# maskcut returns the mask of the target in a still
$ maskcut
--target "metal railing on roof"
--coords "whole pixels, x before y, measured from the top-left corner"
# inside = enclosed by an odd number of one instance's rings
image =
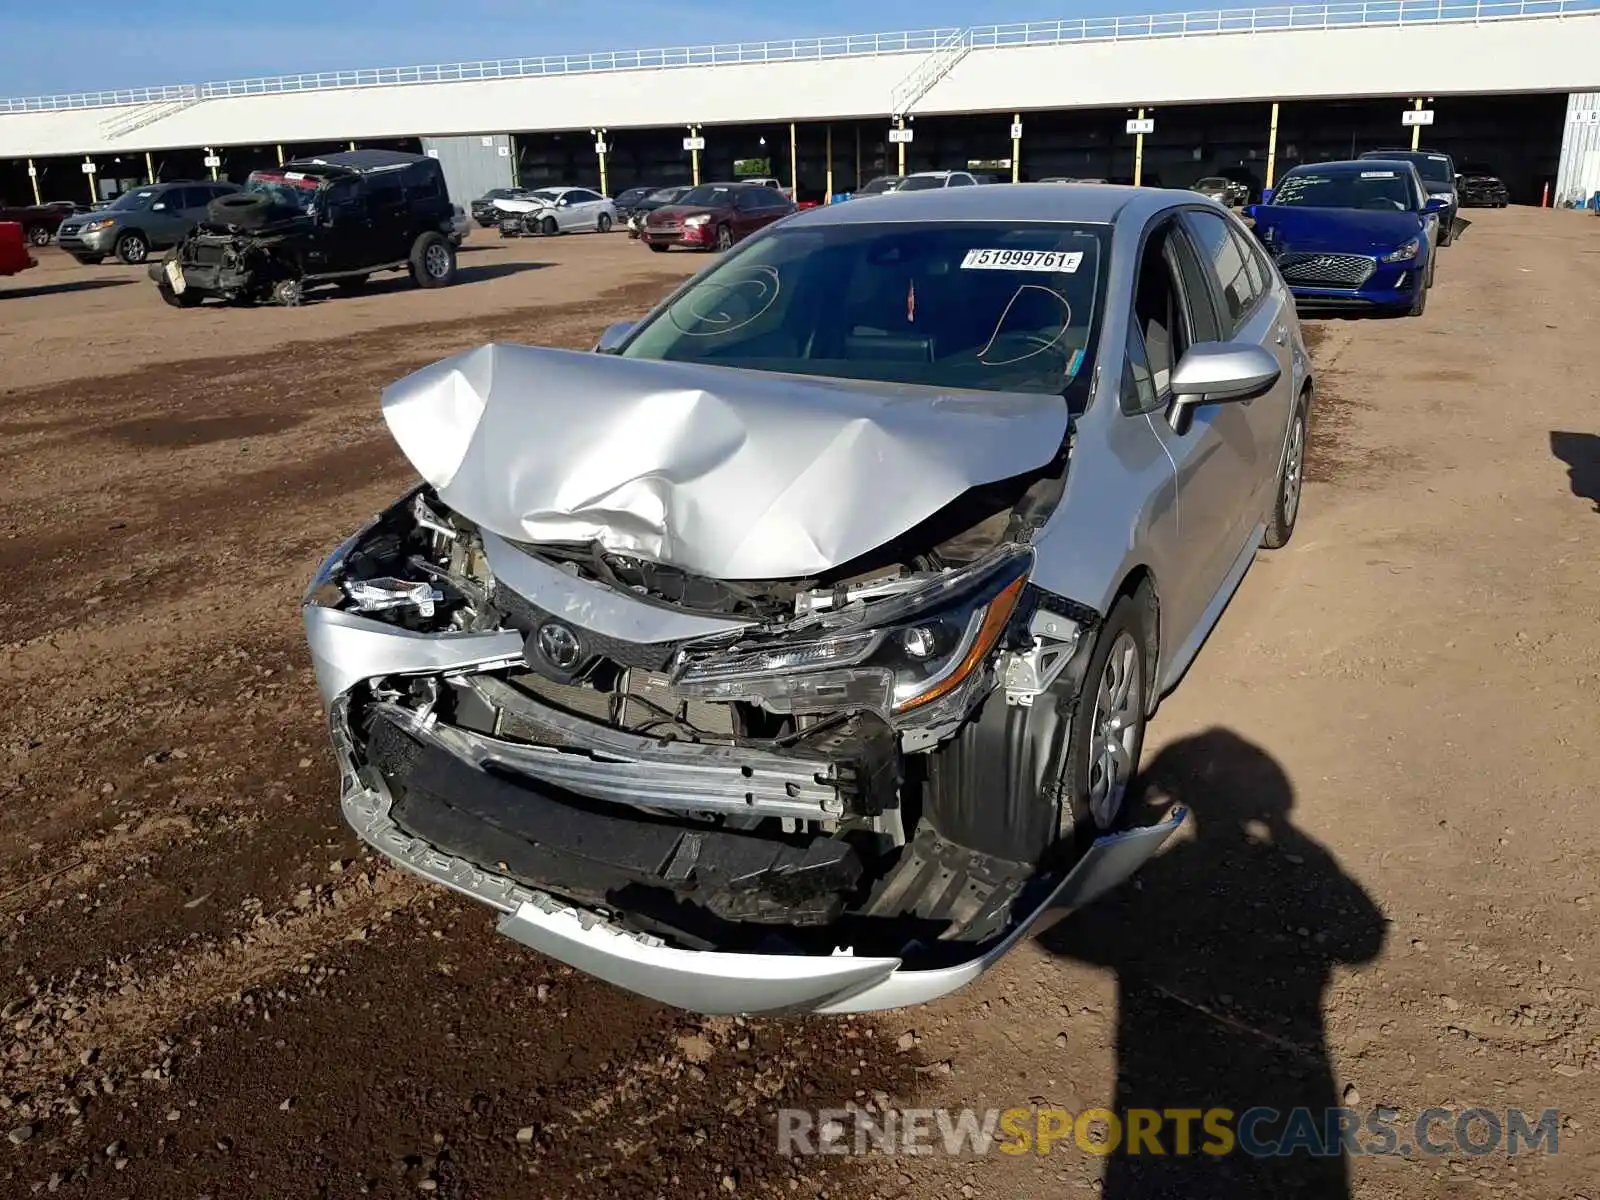
[[[1126,40],[1276,31],[1382,27],[1403,24],[1473,23],[1509,19],[1551,17],[1600,12],[1600,0],[1486,0],[1452,3],[1435,0],[1337,0],[1327,3],[1281,5],[1262,7],[976,26],[966,31],[974,49],[1105,40]]]
[[[0,114],[136,105],[191,98],[197,85],[200,99],[369,87],[736,64],[772,63],[880,55],[942,52],[946,56],[962,44],[974,48],[1307,29],[1371,27],[1410,23],[1462,23],[1600,12],[1600,0],[1479,0],[1457,3],[1440,0],[1332,0],[1334,2],[982,26],[964,30],[952,28],[644,50],[632,50],[302,74],[0,100]]]

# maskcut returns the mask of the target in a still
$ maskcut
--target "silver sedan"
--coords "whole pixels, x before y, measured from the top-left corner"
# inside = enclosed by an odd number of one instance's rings
[[[493,344],[434,364],[388,388],[382,412],[421,482],[327,559],[305,597],[305,623],[343,782],[343,812],[363,838],[397,863],[491,906],[507,936],[645,996],[704,1012],[855,1011],[921,1003],[963,986],[997,961],[1045,909],[1081,906],[1134,871],[1184,819],[1181,810],[1140,825],[1126,804],[1149,716],[1192,663],[1257,552],[1288,541],[1298,514],[1312,378],[1292,300],[1271,263],[1234,215],[1194,192],[1039,184],[872,197],[789,216],[721,257],[638,322],[612,327],[592,353]]]

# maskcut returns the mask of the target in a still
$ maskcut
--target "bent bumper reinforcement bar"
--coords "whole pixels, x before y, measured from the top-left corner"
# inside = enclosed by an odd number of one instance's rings
[[[402,867],[500,911],[498,931],[513,940],[630,991],[676,1007],[708,1014],[751,1014],[802,1011],[841,1013],[895,1008],[927,1002],[954,991],[977,978],[1014,945],[1043,914],[1080,908],[1133,874],[1186,819],[1185,809],[1173,809],[1160,824],[1108,835],[1097,840],[1052,894],[1001,940],[962,964],[926,970],[906,969],[897,957],[858,958],[844,948],[831,955],[771,955],[678,949],[653,936],[621,928],[600,911],[575,905],[446,853],[401,829],[390,816],[391,797],[376,772],[358,770],[343,701],[336,701],[329,716],[341,776],[341,807],[348,824],[373,848]]]

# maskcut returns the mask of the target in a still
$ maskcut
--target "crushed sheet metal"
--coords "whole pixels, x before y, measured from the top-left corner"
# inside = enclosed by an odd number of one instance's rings
[[[901,534],[970,488],[1027,473],[1048,463],[1065,439],[1070,415],[1058,395],[962,392],[631,359],[561,350],[491,344],[427,367],[384,390],[383,414],[400,448],[446,504],[486,529],[516,541],[597,543],[615,553],[632,553],[716,579],[798,578],[839,566]]]

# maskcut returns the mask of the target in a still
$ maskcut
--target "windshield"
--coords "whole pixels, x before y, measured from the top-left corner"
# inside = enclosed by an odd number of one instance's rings
[[[901,177],[895,176],[885,176],[876,178],[860,189],[860,194],[878,194],[891,192],[897,189],[901,182]]]
[[[143,209],[148,205],[156,194],[153,189],[136,189],[124,193],[109,205],[109,209],[124,211]]]
[[[1352,169],[1336,171],[1292,171],[1283,178],[1272,199],[1272,205],[1389,211],[1418,211],[1418,206],[1408,173],[1396,168]]]
[[[722,207],[731,204],[734,188],[727,185],[703,185],[690,189],[675,202],[687,206]]]
[[[1217,189],[1226,188],[1230,181],[1222,177],[1206,177],[1201,179],[1194,185],[1195,189]]]
[[[909,191],[935,189],[946,187],[946,177],[921,175],[906,177],[895,191]]]
[[[775,230],[751,240],[687,288],[623,347],[624,357],[711,364],[745,369],[962,389],[1068,394],[1079,403],[1086,397],[1092,340],[1101,298],[1109,229],[1092,225],[957,223],[843,225]]]
[[[270,195],[277,204],[305,212],[313,202],[319,185],[319,180],[313,177],[254,173],[249,178],[245,186],[247,192]]]
[[[665,204],[671,203],[679,199],[691,189],[681,186],[660,189],[650,194],[648,198],[649,202]]]

